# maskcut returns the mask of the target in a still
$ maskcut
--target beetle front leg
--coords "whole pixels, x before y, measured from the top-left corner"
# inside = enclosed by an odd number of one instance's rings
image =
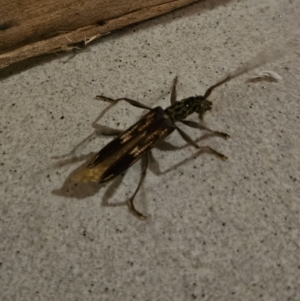
[[[191,137],[178,127],[176,125],[176,128],[181,136],[185,141],[193,146],[198,149],[204,152],[209,152],[215,155],[221,159],[223,160],[227,160],[227,157],[221,153],[220,153],[217,151],[208,146],[199,146]]]
[[[225,139],[229,138],[230,137],[227,133],[216,131],[213,130],[200,123],[192,121],[186,120],[181,120],[180,122],[190,127],[195,128],[202,130],[205,130],[211,132],[211,133],[221,137]]]

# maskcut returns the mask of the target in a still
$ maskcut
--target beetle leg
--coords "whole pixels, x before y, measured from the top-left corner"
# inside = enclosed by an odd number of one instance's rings
[[[51,158],[56,159],[60,159],[70,156],[74,156],[77,150],[82,146],[88,143],[88,142],[94,135],[94,133],[88,136],[74,147],[70,152],[64,155],[58,156],[54,156]]]
[[[226,133],[221,132],[212,130],[209,128],[208,128],[202,124],[197,122],[186,120],[179,121],[186,125],[190,127],[195,128],[202,130],[205,130],[211,132],[211,133],[221,137],[225,139],[229,138],[230,136]]]
[[[123,100],[136,107],[149,110],[153,109],[137,101],[127,98],[122,98],[114,99],[107,97],[103,95],[99,95],[95,97],[97,98],[95,99],[100,99],[102,100],[110,103],[110,105],[101,112],[101,113],[96,119],[93,123],[93,127],[95,128],[96,123],[105,115],[107,111],[120,101]],[[114,135],[116,134],[111,134]]]
[[[147,167],[148,169],[149,158],[149,154],[148,152],[143,156],[142,161],[143,161],[142,165],[142,171],[140,180],[136,189],[134,193],[130,199],[128,201],[128,206],[130,211],[136,216],[141,219],[145,220],[147,217],[135,209],[135,207],[133,203],[135,197],[141,186],[146,175]]]
[[[152,108],[139,102],[138,101],[127,98],[122,98],[114,99],[107,97],[103,95],[98,95],[97,94],[96,99],[101,99],[101,100],[115,104],[122,100],[126,101],[127,102],[133,106],[144,109],[151,110]]]
[[[236,76],[228,75],[227,77],[214,85],[208,88],[203,97],[205,99],[207,99],[215,88],[229,81]]]
[[[54,156],[53,159],[61,159],[70,156],[75,156],[76,151],[81,147],[87,144],[91,138],[92,139],[95,135],[101,136],[99,135],[109,136],[113,136],[122,134],[124,131],[125,130],[116,129],[104,126],[99,125],[96,123],[98,119],[97,117],[97,120],[92,123],[92,125],[95,130],[95,132],[91,134],[84,139],[79,143],[68,153],[64,155],[58,156]]]
[[[171,105],[175,104],[176,102],[177,96],[176,87],[178,78],[177,75],[174,79],[172,88],[171,92],[171,96],[170,99]]]
[[[215,155],[221,159],[226,161],[227,157],[221,153],[220,153],[217,151],[208,146],[199,146],[196,142],[195,143],[191,137],[178,127],[176,125],[176,128],[181,136],[185,141],[193,146],[198,149],[204,152],[209,152]]]

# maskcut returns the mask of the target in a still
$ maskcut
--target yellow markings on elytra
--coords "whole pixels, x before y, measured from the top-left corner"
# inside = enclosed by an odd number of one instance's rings
[[[123,134],[120,138],[121,141],[119,142],[122,144],[126,143],[127,141],[131,139],[132,135],[133,134],[126,132],[128,133]]]
[[[130,129],[126,131],[119,137],[120,139],[120,143],[123,144],[125,143],[133,137],[133,133],[137,133],[136,132],[140,133],[145,130],[146,127],[152,122],[154,114],[150,112],[142,119],[143,123],[141,121],[139,122]]]
[[[134,147],[131,151],[130,154],[136,157],[137,157],[142,153],[150,146],[154,146],[153,141],[153,140],[160,141],[160,139],[153,139],[157,136],[160,138],[164,137],[164,135],[168,132],[168,128],[165,129],[156,131],[151,134],[147,136],[142,147],[138,146]]]
[[[139,125],[139,129],[137,130],[141,131],[139,132],[144,131],[144,129],[148,127],[148,126],[153,120],[154,113],[150,114],[149,112],[149,114],[145,116],[146,122],[143,124]]]

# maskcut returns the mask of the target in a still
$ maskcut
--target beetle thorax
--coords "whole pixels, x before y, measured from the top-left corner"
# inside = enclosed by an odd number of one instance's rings
[[[200,112],[203,110],[201,109],[202,105],[203,97],[201,96],[198,96],[194,97],[190,97],[177,102],[164,110],[167,112],[174,122],[179,121],[184,119],[191,114],[195,112]]]

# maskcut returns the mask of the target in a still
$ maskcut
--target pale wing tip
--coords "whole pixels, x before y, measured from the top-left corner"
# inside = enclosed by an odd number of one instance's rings
[[[85,168],[81,170],[79,170],[72,175],[72,181],[76,182],[77,183],[96,182],[100,182],[103,173],[101,172],[100,172],[99,168]]]

